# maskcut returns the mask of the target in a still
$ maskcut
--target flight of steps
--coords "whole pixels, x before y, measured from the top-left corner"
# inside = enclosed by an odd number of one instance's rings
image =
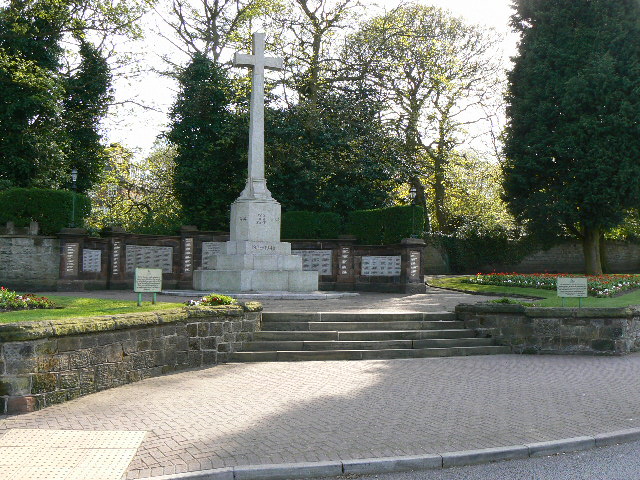
[[[495,345],[493,339],[475,337],[473,330],[464,328],[464,323],[455,319],[455,314],[447,312],[428,313],[263,313],[261,331],[255,333],[252,341],[245,343],[243,351],[232,354],[231,361],[238,362],[325,360],[353,360],[456,356],[461,355],[480,355],[510,353],[509,347]]]

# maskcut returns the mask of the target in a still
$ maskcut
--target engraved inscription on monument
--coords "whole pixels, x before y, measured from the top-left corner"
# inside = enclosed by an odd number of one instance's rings
[[[118,240],[113,242],[113,246],[112,267],[112,275],[118,275],[119,273],[120,260],[121,246],[121,241]]]
[[[65,246],[64,256],[65,262],[65,273],[69,275],[78,275],[79,243],[67,243]]]
[[[339,274],[344,275],[349,275],[349,265],[351,253],[350,247],[342,247],[340,251],[339,262]]]
[[[126,245],[126,271],[134,273],[135,268],[142,268],[161,269],[163,273],[172,273],[173,269],[173,247],[150,246]]]
[[[101,273],[101,250],[97,249],[83,249],[83,259],[82,268],[83,272]]]
[[[420,274],[420,252],[415,251],[411,251],[409,261],[409,272],[410,278],[415,279],[419,278]]]
[[[302,257],[302,267],[303,271],[318,271],[320,275],[332,275],[332,250],[292,250],[292,255],[297,255]]]
[[[183,273],[191,273],[193,266],[193,246],[194,242],[193,238],[185,238],[183,248]]]
[[[219,255],[225,252],[225,242],[202,242],[202,269],[206,270],[214,268],[213,260],[216,255]]]
[[[401,276],[401,256],[363,256],[361,264],[361,276]]]

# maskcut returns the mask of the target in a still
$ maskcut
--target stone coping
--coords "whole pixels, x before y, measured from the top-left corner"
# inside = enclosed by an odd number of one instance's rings
[[[529,307],[519,304],[484,304],[460,304],[455,307],[455,311],[461,313],[518,313],[523,314],[529,317],[548,318],[614,318],[624,318],[640,314],[640,309],[632,307],[592,307],[586,308],[564,307]]]
[[[179,308],[149,312],[132,313],[100,316],[54,319],[31,322],[21,322],[0,324],[0,342],[9,342],[30,340],[118,330],[188,321],[190,319],[209,317],[221,317],[225,316],[240,317],[246,312],[262,312],[262,305],[257,302],[247,302],[239,305],[207,306],[187,306]]]

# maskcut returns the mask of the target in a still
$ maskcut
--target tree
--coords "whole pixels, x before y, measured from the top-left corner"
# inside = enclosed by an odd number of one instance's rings
[[[274,30],[281,32],[276,43],[285,59],[285,70],[288,74],[284,84],[295,91],[299,96],[313,104],[317,102],[321,94],[341,79],[338,73],[342,68],[339,61],[337,39],[340,33],[347,31],[350,27],[349,21],[355,18],[356,11],[363,7],[359,0],[294,0],[288,8],[279,10],[279,14],[272,15],[270,20],[275,25]]]
[[[166,138],[176,147],[175,189],[176,195],[183,207],[186,221],[201,228],[222,230],[228,228],[229,216],[229,206],[241,192],[245,182],[247,169],[246,150],[248,142],[247,129],[243,117],[231,111],[233,93],[231,83],[223,69],[203,54],[195,53],[192,61],[179,75],[179,93],[170,113],[171,124]]]
[[[100,174],[105,165],[107,155],[101,141],[101,136],[98,130],[101,120],[106,114],[109,102],[112,98],[110,91],[111,77],[109,66],[98,50],[84,39],[80,39],[80,52],[81,61],[78,68],[65,82],[65,97],[62,103],[63,110],[64,130],[67,137],[67,143],[65,151],[66,164],[78,170],[78,179],[77,186],[78,190],[83,192],[89,189],[95,182],[99,180]]]
[[[176,37],[172,42],[176,47],[192,59],[197,55],[211,57],[217,64],[224,49],[248,44],[251,32],[252,22],[258,18],[271,13],[284,7],[279,0],[200,0],[196,2],[189,0],[172,0],[170,13],[162,15],[166,24],[170,27]],[[177,68],[168,57],[164,59]]]
[[[0,9],[0,88],[4,92],[0,104],[0,183],[26,187],[35,186],[57,188],[67,184],[72,167],[80,170],[79,190],[86,190],[95,181],[105,159],[97,128],[109,101],[110,72],[101,50],[105,50],[110,35],[138,35],[134,20],[147,0],[135,0],[127,3],[110,0],[13,0]],[[97,47],[87,38],[89,34],[96,43]]]
[[[508,78],[507,108],[508,120],[505,142],[505,199],[517,219],[528,224],[532,230],[546,229],[558,233],[565,229],[583,240],[585,268],[588,274],[602,274],[600,243],[602,232],[622,224],[626,211],[640,205],[640,49],[640,3],[635,0],[577,0],[570,2],[551,0],[517,0],[512,25],[521,35],[518,55]]]
[[[265,148],[266,166],[269,186],[274,196],[286,211],[300,210],[346,212],[351,210],[377,208],[390,205],[399,181],[398,161],[402,155],[401,144],[388,134],[379,117],[381,105],[372,95],[361,95],[356,92],[349,95],[325,93],[313,100],[308,100],[286,109],[268,111],[266,130],[268,141]]]
[[[407,5],[365,22],[356,33],[350,36],[343,54],[343,63],[351,65],[351,78],[379,91],[386,98],[391,112],[390,119],[397,133],[403,140],[409,161],[406,171],[407,179],[417,191],[418,204],[426,208],[425,177],[431,176],[437,229],[448,233],[452,227],[445,208],[446,198],[445,177],[448,163],[456,154],[456,150],[468,139],[467,128],[486,120],[485,106],[491,101],[499,82],[499,63],[495,60],[497,39],[490,31],[468,25],[441,9],[419,5]]]
[[[182,223],[181,212],[173,190],[173,177],[175,150],[167,145],[157,145],[148,157],[140,162],[134,162],[132,152],[118,144],[113,144],[106,149],[107,159],[106,167],[101,173],[100,180],[89,193],[92,203],[92,213],[85,222],[89,228],[99,231],[106,227],[120,226],[133,233],[157,234],[174,234]]]

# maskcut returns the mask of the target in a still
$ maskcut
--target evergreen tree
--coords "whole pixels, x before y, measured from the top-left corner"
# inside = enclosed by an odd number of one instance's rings
[[[45,16],[42,4],[27,2],[11,2],[10,6],[0,9],[0,112],[0,180],[20,187],[47,186],[47,179],[50,173],[54,175],[61,173],[60,167],[63,163],[62,147],[65,143],[62,133],[61,104],[64,93],[59,71],[62,54],[61,41],[61,27],[67,17],[66,9],[57,2],[51,2]]]
[[[98,130],[100,121],[106,114],[109,102],[112,98],[110,93],[111,75],[109,67],[105,59],[93,45],[81,38],[80,43],[80,54],[81,62],[77,71],[67,79],[65,87],[66,95],[63,104],[65,124],[65,132],[67,137],[66,162],[70,167],[78,169],[78,191],[86,191],[100,178],[100,174],[106,163],[107,154],[101,142],[101,136]]]
[[[602,273],[599,243],[602,232],[619,225],[628,209],[640,205],[640,2],[636,0],[517,0],[512,25],[522,35],[513,70],[509,73],[508,108],[508,125],[506,130],[504,176],[505,198],[516,217],[534,229],[547,228],[559,233],[565,228],[583,240],[587,274]]]
[[[282,205],[285,211],[300,210],[346,212],[350,210],[377,208],[390,205],[395,190],[400,183],[400,170],[402,166],[403,151],[401,141],[390,136],[380,118],[381,103],[367,93],[356,92],[343,92],[339,95],[321,91],[313,100],[303,101],[297,105],[284,110],[269,110],[266,128],[265,164],[269,187],[273,195]]]
[[[224,230],[228,228],[230,204],[238,197],[244,186],[247,173],[246,151],[248,140],[246,131],[247,127],[238,115],[231,111],[232,87],[225,71],[203,54],[196,53],[190,63],[178,76],[180,90],[170,114],[171,123],[167,138],[176,147],[174,183],[176,195],[182,205],[186,221],[201,228]]]

